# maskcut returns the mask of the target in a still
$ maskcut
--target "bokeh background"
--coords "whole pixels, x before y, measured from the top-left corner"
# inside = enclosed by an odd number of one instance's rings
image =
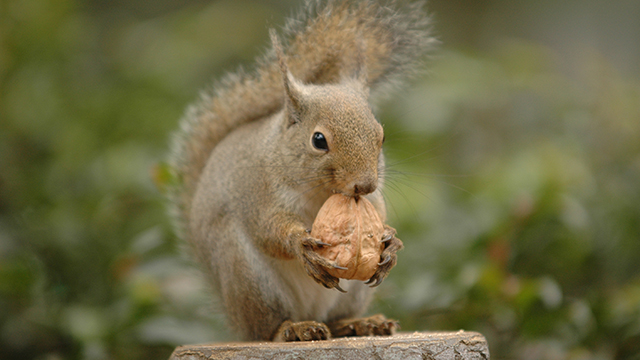
[[[380,288],[373,309],[399,319],[404,330],[476,330],[488,338],[493,359],[640,359],[640,3],[636,0],[520,0],[431,0],[428,5],[441,46],[427,63],[428,74],[383,106],[379,115],[387,134],[389,224],[397,228],[406,246],[395,269]],[[166,158],[168,140],[185,108],[210,81],[242,64],[247,65],[268,46],[267,28],[279,26],[299,1],[108,0],[5,0],[0,3],[0,359],[167,359],[175,345],[231,339],[201,278],[182,254],[163,206],[161,162]]]

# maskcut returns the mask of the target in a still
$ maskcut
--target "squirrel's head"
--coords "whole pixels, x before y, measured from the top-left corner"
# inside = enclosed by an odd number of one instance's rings
[[[351,196],[357,196],[369,194],[378,189],[379,169],[382,163],[382,146],[384,139],[383,129],[372,113],[365,93],[352,84],[344,83],[336,85],[307,86],[302,115],[298,118],[301,123],[290,126],[299,126],[306,139],[306,156],[313,169],[319,169],[318,177],[326,174],[329,190]]]
[[[282,145],[292,148],[290,152],[297,155],[298,166],[316,173],[307,173],[304,178],[314,179],[310,185],[333,192],[337,192],[350,196],[364,196],[377,190],[379,179],[379,168],[382,164],[382,145],[384,141],[383,129],[372,113],[368,99],[369,94],[364,69],[359,69],[351,74],[343,75],[340,82],[336,84],[305,84],[294,77],[289,71],[275,40],[274,44],[279,57],[284,86],[284,120],[283,124],[286,144]]]

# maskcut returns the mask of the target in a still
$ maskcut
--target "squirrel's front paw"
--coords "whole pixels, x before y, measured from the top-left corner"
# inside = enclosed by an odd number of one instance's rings
[[[329,274],[326,270],[328,268],[347,269],[338,265],[334,262],[326,259],[315,252],[316,249],[325,246],[332,246],[312,237],[306,237],[302,239],[302,255],[303,263],[308,275],[312,277],[317,282],[327,288],[335,288],[342,292],[346,292],[339,285],[339,279]]]
[[[384,225],[384,232],[382,236],[382,242],[386,245],[380,257],[380,261],[374,275],[365,284],[372,284],[371,287],[377,287],[386,277],[391,269],[397,264],[397,252],[403,248],[403,244],[401,240],[395,237],[396,230],[388,225]]]

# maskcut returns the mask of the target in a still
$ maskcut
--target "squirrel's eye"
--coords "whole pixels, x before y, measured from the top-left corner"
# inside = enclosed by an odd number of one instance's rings
[[[312,137],[312,145],[317,149],[327,151],[328,149],[328,145],[325,137],[322,133],[318,132],[315,132]]]

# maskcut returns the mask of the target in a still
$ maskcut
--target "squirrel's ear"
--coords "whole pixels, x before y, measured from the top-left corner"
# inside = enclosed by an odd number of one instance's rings
[[[286,116],[288,116],[291,124],[298,122],[302,103],[301,89],[299,89],[300,84],[293,76],[288,69],[284,56],[282,48],[279,42],[278,38],[274,29],[270,29],[270,35],[273,46],[276,53],[283,81],[285,93],[285,100],[284,98]]]

